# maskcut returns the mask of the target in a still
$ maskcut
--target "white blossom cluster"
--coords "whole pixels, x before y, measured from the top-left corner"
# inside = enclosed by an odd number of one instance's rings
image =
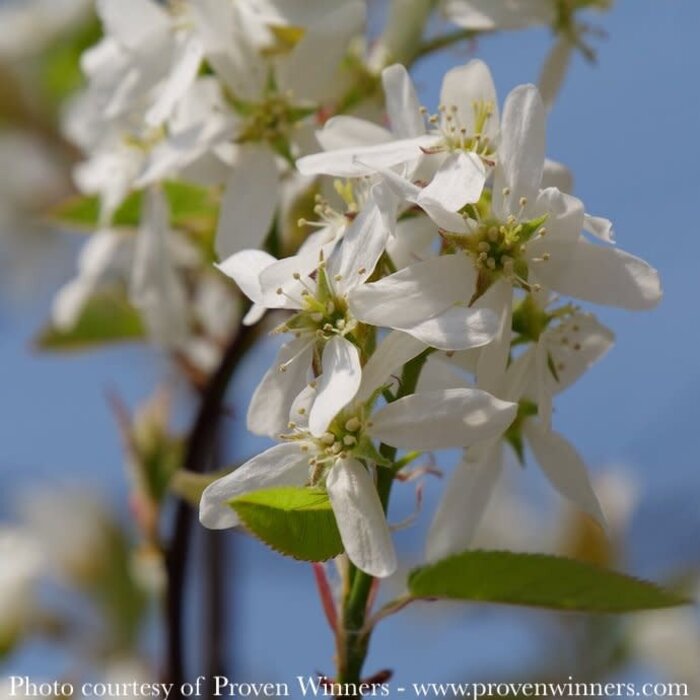
[[[615,247],[611,222],[590,214],[572,193],[568,170],[545,158],[546,105],[535,85],[519,85],[500,105],[488,66],[476,59],[446,72],[438,105],[431,110],[421,106],[406,66],[391,61],[411,52],[397,48],[415,22],[422,29],[429,2],[403,2],[402,33],[389,25],[383,35],[383,50],[364,46],[365,2],[356,0],[178,0],[162,5],[149,0],[97,0],[106,37],[83,56],[88,85],[69,110],[66,130],[88,156],[75,173],[81,191],[100,196],[100,227],[82,251],[78,276],[59,292],[54,308],[55,323],[69,328],[92,293],[116,274],[127,280],[132,303],[142,311],[154,338],[172,348],[187,348],[193,319],[214,324],[229,305],[222,276],[171,224],[163,183],[176,178],[222,192],[215,246],[219,269],[253,302],[243,322],[255,325],[270,308],[286,314],[276,331],[286,340],[251,400],[246,423],[250,431],[279,442],[207,488],[201,502],[201,521],[210,528],[233,527],[239,522],[228,503],[235,495],[279,485],[310,485],[328,493],[348,558],[362,571],[382,578],[397,569],[396,554],[376,483],[377,473],[393,467],[385,448],[411,451],[464,450],[429,533],[427,555],[432,561],[467,547],[501,472],[505,447],[524,458],[526,444],[554,488],[598,520],[603,518],[583,462],[567,440],[551,428],[553,397],[576,381],[612,345],[612,333],[578,305],[580,301],[637,310],[652,308],[661,296],[658,274],[645,262]],[[450,0],[444,8],[453,22],[480,32],[543,23],[556,28],[568,52],[578,39],[573,10],[602,2],[506,1],[502,3]],[[314,201],[299,223],[304,240],[284,258],[268,243],[306,198]],[[115,213],[133,190],[145,191],[138,232],[115,225]],[[413,392],[396,378],[428,358]],[[193,269],[197,284],[217,288],[198,307],[193,301]],[[385,110],[378,107],[376,83],[382,86]]]

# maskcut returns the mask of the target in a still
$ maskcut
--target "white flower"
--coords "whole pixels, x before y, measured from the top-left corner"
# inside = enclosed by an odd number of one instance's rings
[[[465,450],[462,461],[454,470],[437,511],[428,536],[427,555],[429,560],[437,560],[468,548],[502,471],[505,444],[509,444],[520,460],[524,459],[526,443],[548,481],[555,490],[601,524],[606,523],[598,500],[592,488],[585,464],[576,450],[563,436],[546,428],[537,415],[537,406],[525,393],[527,381],[530,377],[525,363],[515,361],[501,377],[499,389],[495,394],[509,401],[519,402],[516,420],[496,439],[484,441]],[[470,386],[451,370],[445,378],[445,369],[441,368],[432,378],[428,374],[424,382],[429,386],[442,385],[447,380],[452,385]]]
[[[536,402],[539,419],[546,428],[550,426],[553,397],[573,384],[595,363],[604,356],[613,345],[615,335],[591,314],[564,306],[551,312],[537,308],[535,302],[530,299],[524,302],[516,312],[515,323],[533,321],[534,328],[522,328],[526,338],[530,332],[534,335],[534,344],[514,360],[512,373],[522,385],[518,390]]]
[[[475,60],[464,66],[452,69],[445,76],[442,84],[440,114],[429,119],[431,130],[426,130],[414,88],[404,67],[396,65],[385,69],[382,74],[391,133],[368,122],[346,117],[333,118],[317,136],[327,152],[304,157],[296,163],[301,174],[327,174],[345,177],[354,177],[382,172],[387,168],[407,164],[408,170],[403,176],[410,179],[423,156],[430,155],[435,157],[431,166],[437,170],[426,188],[415,188],[415,201],[427,210],[433,205],[453,213],[479,198],[486,178],[485,162],[493,154],[498,131],[498,110],[495,91],[489,70],[483,62]]]
[[[74,328],[91,296],[127,282],[130,300],[142,313],[151,338],[155,343],[171,348],[182,346],[189,336],[189,304],[182,272],[201,264],[200,255],[182,236],[170,230],[168,206],[164,193],[155,187],[145,193],[141,224],[136,235],[129,229],[103,228],[91,236],[79,254],[77,275],[57,292],[52,305],[52,321],[57,328],[64,331]]]
[[[536,87],[520,86],[509,95],[504,111],[492,197],[481,205],[467,208],[462,231],[441,233],[443,239],[454,254],[419,263],[355,291],[350,298],[351,309],[358,319],[412,332],[386,312],[415,290],[416,302],[406,308],[402,324],[419,324],[455,311],[459,303],[472,312],[485,308],[493,311],[499,320],[495,343],[484,352],[482,366],[477,375],[480,386],[491,390],[494,381],[504,370],[509,348],[513,286],[536,292],[547,289],[588,301],[635,310],[654,307],[661,295],[658,273],[642,260],[610,246],[590,243],[580,232],[586,227],[609,239],[607,221],[585,217],[581,201],[552,188],[540,190],[545,164],[544,110]],[[444,345],[434,345],[442,349],[460,349]]]
[[[488,31],[510,29],[518,29],[532,25],[545,24],[552,24],[556,18],[556,0],[500,0],[496,2],[489,0],[444,0],[444,10],[448,18],[453,22],[463,27],[477,31]]]
[[[130,287],[130,297],[132,302],[141,312],[148,325],[151,337],[159,344],[173,348],[183,342],[188,334],[187,298],[183,280],[179,276],[169,252],[169,207],[163,191],[156,188],[150,188],[145,195],[144,209],[135,247]]]
[[[574,2],[552,0],[443,0],[443,8],[449,20],[464,28],[480,32],[520,29],[531,26],[545,25],[553,27],[558,37],[546,59],[540,76],[539,85],[546,108],[551,107],[562,85],[573,52],[577,47],[590,60],[594,60],[595,52],[585,43],[583,37],[590,28],[576,21],[576,12],[583,8],[606,9],[612,4],[612,0],[585,0]]]
[[[231,97],[234,126],[225,139],[234,143],[226,159],[230,169],[223,197],[215,248],[221,261],[241,250],[260,247],[272,224],[280,196],[279,176],[284,162],[300,153],[297,141],[303,134],[300,126],[334,90],[340,64],[352,37],[360,31],[364,21],[365,5],[355,0],[340,3],[315,2],[295,18],[309,22],[303,27],[296,26],[287,21],[285,4],[268,3],[252,11],[256,4],[212,2],[208,0],[198,0],[194,7],[200,32],[203,37],[208,59]],[[264,33],[288,38],[289,44],[269,51],[275,60],[265,61],[255,43],[260,33],[245,31],[250,21],[263,25]]]
[[[31,612],[34,586],[44,567],[44,562],[39,544],[29,531],[3,525],[0,529],[0,559],[5,563],[0,570],[0,649],[7,648],[26,623]]]
[[[202,124],[188,122],[174,113],[189,92],[191,99],[203,100],[202,90],[191,92],[204,56],[201,38],[194,32],[183,6],[169,8],[151,0],[99,0],[97,8],[105,30],[105,38],[82,55],[82,68],[88,79],[87,89],[72,100],[64,125],[68,137],[88,153],[88,159],[76,168],[75,178],[79,188],[86,194],[99,194],[102,201],[101,224],[108,225],[114,212],[132,188],[148,161],[149,153],[163,141],[175,142],[183,154],[177,162],[168,162],[170,169],[160,175],[173,174],[201,153],[195,149],[204,138],[193,130],[207,131]],[[220,129],[216,115],[210,112],[211,122],[208,131]]]
[[[21,59],[40,51],[51,42],[88,17],[91,4],[90,0],[25,0],[21,2],[7,2],[0,4],[0,56],[6,59]]]
[[[293,407],[288,432],[278,436],[283,442],[252,459],[231,474],[215,482],[204,491],[200,508],[200,519],[206,527],[223,528],[236,526],[239,520],[226,502],[243,493],[277,485],[312,485],[326,488],[335,514],[343,543],[350,558],[360,569],[376,576],[388,576],[396,569],[396,559],[387,524],[371,474],[359,459],[372,461],[378,454],[371,446],[371,440],[376,439],[399,448],[429,450],[461,446],[499,434],[514,419],[516,407],[475,389],[455,389],[409,395],[372,412],[371,405],[399,355],[399,361],[420,350],[412,340],[407,344],[394,337],[389,345],[375,354],[373,368],[369,373],[373,387],[361,379],[359,352],[339,336],[328,342],[323,358],[322,372],[312,389],[303,391]]]
[[[40,544],[48,565],[59,577],[74,583],[90,580],[109,554],[109,520],[102,507],[90,493],[80,489],[54,489],[48,490],[31,490],[22,496],[20,505],[27,528]],[[60,529],[55,526],[58,522],[62,523]]]
[[[267,372],[252,399],[248,412],[248,427],[252,432],[274,436],[285,428],[292,402],[307,381],[314,356],[323,362],[327,342],[336,337],[351,345],[358,340],[354,334],[365,332],[348,311],[347,297],[352,290],[362,285],[373,272],[388,239],[390,223],[379,208],[382,201],[391,207],[391,196],[387,202],[382,187],[375,186],[370,194],[365,206],[348,227],[340,247],[326,263],[320,264],[318,249],[315,245],[295,256],[280,261],[261,251],[243,251],[231,257],[220,266],[221,270],[233,278],[258,309],[277,308],[295,310],[295,314],[278,328],[277,332],[292,333],[296,338],[282,348],[273,367]],[[329,250],[336,244],[332,240],[324,249]],[[260,312],[256,312],[248,321],[256,320]],[[315,277],[309,276],[318,268]],[[269,396],[275,396],[271,404]]]

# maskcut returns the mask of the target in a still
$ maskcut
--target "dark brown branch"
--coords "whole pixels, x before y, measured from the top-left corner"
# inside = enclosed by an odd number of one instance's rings
[[[211,377],[203,393],[199,409],[187,445],[182,469],[198,474],[208,470],[216,454],[224,400],[228,386],[239,363],[259,335],[258,326],[240,328],[225,350],[218,368]],[[183,605],[191,536],[192,512],[186,501],[178,500],[175,507],[174,526],[171,543],[166,560],[168,586],[166,598],[167,650],[166,680],[174,684],[173,695],[176,699],[181,697],[179,690],[185,678],[184,629],[184,614]],[[217,605],[221,590],[219,582],[210,581],[207,593],[216,593],[213,597],[207,596],[210,611],[205,617],[205,621],[210,624],[216,619],[216,626],[207,632],[211,635],[208,647],[211,653],[224,633],[220,626],[220,612],[212,608]],[[206,659],[207,671],[219,666],[219,661],[215,659]],[[209,572],[211,578],[219,573],[211,568]],[[210,558],[217,556],[215,551],[209,551]]]

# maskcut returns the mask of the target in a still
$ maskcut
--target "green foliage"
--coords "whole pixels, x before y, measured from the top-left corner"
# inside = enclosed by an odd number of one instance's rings
[[[230,504],[249,531],[273,549],[292,558],[307,561],[325,561],[342,553],[343,547],[333,512],[327,494],[320,490],[302,487],[278,487],[245,494],[232,500]]]
[[[652,583],[571,559],[539,554],[525,554],[502,551],[469,551],[414,570],[409,576],[409,591],[414,598],[442,599],[509,604],[594,613],[620,613],[669,607],[687,604],[683,598]]]
[[[107,526],[104,556],[100,560],[95,573],[95,579],[89,583],[89,591],[109,622],[109,642],[105,651],[119,651],[133,649],[137,643],[148,602],[147,594],[133,576],[132,545],[123,532],[115,526]]]
[[[67,35],[65,33],[42,54],[40,68],[40,83],[47,97],[57,106],[62,105],[66,98],[83,85],[83,78],[80,63],[82,53],[91,46],[97,43],[101,35],[101,28],[98,18],[94,16]]]
[[[100,212],[100,202],[98,196],[76,196],[63,201],[49,213],[49,218],[59,224],[81,231],[92,232],[99,226]],[[118,208],[113,217],[112,222],[113,226],[133,227],[138,225],[141,211],[142,196],[139,191],[128,196],[122,205]]]
[[[171,226],[188,234],[198,243],[207,257],[214,260],[214,237],[218,220],[219,200],[219,191],[214,188],[206,188],[182,182],[169,181],[163,185],[169,203],[171,216]],[[76,196],[65,201],[49,212],[49,218],[56,223],[71,229],[92,233],[99,226],[100,214],[100,202],[98,196]],[[125,200],[112,217],[112,225],[119,227],[137,227],[140,221],[143,196],[141,192],[133,192]]]
[[[88,301],[75,327],[66,331],[48,327],[41,331],[35,341],[35,346],[42,350],[55,351],[81,351],[117,342],[136,341],[143,339],[145,335],[141,319],[137,311],[126,300],[123,295],[114,292],[97,294]]]

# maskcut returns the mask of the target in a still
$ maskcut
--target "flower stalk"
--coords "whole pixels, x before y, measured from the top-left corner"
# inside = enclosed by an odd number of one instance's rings
[[[337,675],[337,681],[341,684],[352,684],[360,686],[363,668],[368,651],[373,627],[367,628],[366,621],[371,612],[368,605],[375,584],[376,578],[360,570],[349,561],[348,578],[349,584],[342,611],[342,623],[338,631],[338,647],[339,653]],[[389,500],[394,479],[403,462],[396,462],[397,448],[382,444],[379,450],[382,456],[393,464],[390,468],[378,468],[377,487],[380,500],[385,513],[388,511]],[[422,370],[430,351],[425,351],[403,366],[400,385],[394,401],[414,393]]]

